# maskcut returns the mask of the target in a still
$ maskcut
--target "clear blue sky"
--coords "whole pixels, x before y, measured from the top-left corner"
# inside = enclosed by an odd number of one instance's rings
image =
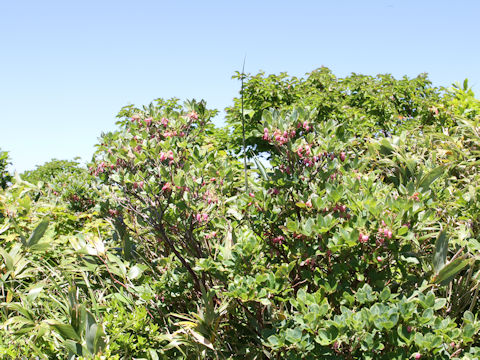
[[[108,0],[58,1],[0,0],[0,148],[9,151],[15,168],[19,171],[30,169],[53,158],[70,159],[77,155],[89,161],[101,132],[115,129],[115,115],[122,106],[129,104],[145,104],[158,97],[204,98],[210,106],[224,109],[238,93],[239,83],[230,77],[240,68],[246,53],[246,71],[252,73],[263,70],[270,74],[285,71],[292,75],[300,76],[323,65],[331,68],[338,77],[354,72],[367,74],[390,73],[397,77],[427,72],[436,86],[447,86],[468,77],[476,92],[480,91],[479,0],[455,0],[391,0],[241,1],[162,1],[158,0],[112,1]]]

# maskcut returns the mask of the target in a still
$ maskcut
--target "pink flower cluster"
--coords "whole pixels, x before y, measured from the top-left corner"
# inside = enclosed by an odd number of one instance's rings
[[[311,127],[308,122],[309,121],[304,121],[302,124],[301,122],[297,124],[297,128],[302,128],[306,131],[308,131],[312,128]]]
[[[216,198],[208,189],[203,195],[203,199],[207,201],[208,204],[214,203],[218,203],[218,198]]]
[[[360,243],[367,243],[369,239],[369,235],[360,233],[358,239]]]
[[[279,194],[279,190],[277,188],[273,188],[268,191],[273,195],[277,195]]]
[[[214,231],[210,233],[205,236],[205,239],[208,240],[216,237],[217,235],[217,233],[218,232]]]
[[[188,114],[190,115],[188,115],[191,120],[198,120],[198,114],[194,111],[193,111]]]
[[[280,235],[281,236],[278,236],[272,239],[272,242],[275,244],[281,244],[283,243],[285,239],[284,236]]]
[[[179,134],[176,130],[171,130],[173,131],[165,131],[163,134],[164,137],[167,138],[176,136],[183,137],[185,136],[185,132],[181,131]]]
[[[96,168],[91,167],[89,168],[91,176],[92,175],[93,175],[97,176],[98,174],[106,172],[109,168],[112,169],[114,168],[113,164],[109,166],[108,164],[103,161],[101,162],[100,162]]]
[[[166,152],[161,152],[160,155],[160,160],[163,161],[167,160],[167,159],[172,161],[174,160],[174,156],[172,151],[170,150]]]
[[[393,235],[392,231],[386,227],[386,225],[384,221],[382,219],[382,226],[384,227],[381,227],[378,229],[377,240],[376,242],[378,246],[382,245],[386,239],[391,239]]]
[[[141,190],[144,186],[144,181],[139,181],[141,182],[136,183],[138,182],[134,182],[132,186],[134,190],[135,189],[140,188]]]
[[[282,173],[284,173],[284,172],[288,174],[291,174],[291,170],[290,166],[285,166],[284,164],[280,164],[279,168]]]
[[[310,167],[314,165],[317,162],[321,160],[321,156],[311,156],[312,154],[311,145],[309,144],[305,144],[307,145],[300,145],[295,152],[300,159],[302,159],[302,160],[305,165],[305,166]]]
[[[196,221],[200,223],[204,223],[208,221],[208,214],[205,213],[197,214],[195,216]]]
[[[274,143],[280,146],[284,145],[285,143],[289,141],[289,139],[294,137],[296,133],[295,130],[290,131],[290,132],[286,130],[282,132],[281,130],[277,129],[276,128],[271,137],[269,134],[268,128],[264,128],[264,132],[263,139],[270,142]]]

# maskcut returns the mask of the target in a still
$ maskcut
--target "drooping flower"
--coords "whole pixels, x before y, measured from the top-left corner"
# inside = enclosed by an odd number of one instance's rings
[[[189,118],[192,120],[198,120],[198,115],[193,109],[191,113],[189,113]]]

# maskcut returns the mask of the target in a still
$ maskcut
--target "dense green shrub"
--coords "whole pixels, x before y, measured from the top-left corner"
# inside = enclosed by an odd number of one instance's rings
[[[49,188],[60,181],[47,181],[47,185],[16,182],[1,193],[1,270],[2,275],[0,352],[11,359],[31,351],[45,358],[68,358],[229,359],[476,359],[480,356],[478,320],[480,207],[478,195],[480,147],[479,104],[466,84],[449,90],[433,88],[426,77],[397,80],[387,74],[373,78],[356,74],[340,80],[323,67],[303,79],[261,74],[247,77],[243,91],[249,161],[245,170],[238,156],[242,142],[241,102],[236,98],[226,117],[233,132],[215,128],[210,121],[217,111],[209,110],[203,101],[179,104],[177,100],[157,100],[145,108],[127,107],[119,112],[118,130],[103,135],[89,172],[97,179],[86,177],[86,195],[95,190],[98,207],[64,212],[69,197],[58,200]],[[60,171],[61,181],[73,188],[70,178],[79,176]],[[80,234],[69,222],[83,219]]]
[[[0,187],[1,189],[5,189],[10,181],[11,181],[11,175],[7,169],[7,167],[9,164],[9,157],[7,152],[3,151],[0,150]]]
[[[344,78],[337,78],[328,68],[322,67],[310,73],[304,78],[291,77],[284,73],[266,76],[263,72],[253,76],[237,73],[233,78],[245,78],[243,97],[235,98],[232,106],[227,108],[227,122],[233,129],[230,146],[236,150],[240,149],[242,138],[242,120],[241,113],[242,99],[245,113],[245,123],[246,143],[260,152],[271,148],[258,139],[263,131],[263,111],[271,109],[284,110],[292,110],[296,107],[315,109],[312,121],[320,123],[330,120],[334,120],[352,129],[359,136],[377,133],[390,134],[399,133],[403,129],[420,124],[437,124],[441,126],[450,125],[454,121],[446,106],[449,96],[445,97],[445,89],[434,88],[424,73],[413,79],[405,77],[399,80],[388,74],[373,77],[354,73]]]
[[[77,159],[72,161],[54,159],[40,166],[37,166],[35,170],[26,171],[20,176],[24,180],[36,184],[39,182],[45,183],[47,190],[51,192],[55,196],[59,197],[68,204],[69,209],[76,212],[89,210],[94,206],[98,200],[98,192],[95,183],[95,179],[93,179],[87,169],[81,166]]]

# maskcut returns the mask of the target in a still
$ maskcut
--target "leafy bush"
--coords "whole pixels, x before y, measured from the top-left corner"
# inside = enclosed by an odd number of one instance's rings
[[[67,203],[70,210],[75,211],[86,211],[93,207],[98,199],[98,192],[95,185],[95,181],[90,175],[86,168],[81,167],[79,161],[60,160],[54,159],[38,167],[34,170],[26,171],[20,176],[24,180],[36,184],[39,182],[45,183],[48,190],[52,192],[54,196],[58,196]]]
[[[9,158],[8,153],[0,150],[0,187],[1,189],[5,189],[10,181],[11,181],[11,176],[7,169],[7,167],[9,164]]]
[[[434,89],[425,77],[397,80],[387,74],[374,78],[355,74],[339,80],[323,67],[303,79],[261,74],[247,78],[243,92],[249,162],[245,168],[237,155],[241,150],[241,107],[237,98],[227,114],[233,132],[215,128],[210,121],[217,111],[208,109],[203,101],[158,100],[139,109],[131,105],[120,110],[117,130],[103,135],[90,168],[84,187],[87,196],[95,190],[97,207],[65,210],[68,197],[58,200],[49,188],[62,181],[73,189],[72,174],[61,172],[43,186],[17,181],[1,193],[2,284],[0,352],[11,359],[32,351],[42,357],[96,358],[201,359],[476,359],[480,356],[478,314],[480,227],[477,188],[480,141],[478,104],[469,88]]]

